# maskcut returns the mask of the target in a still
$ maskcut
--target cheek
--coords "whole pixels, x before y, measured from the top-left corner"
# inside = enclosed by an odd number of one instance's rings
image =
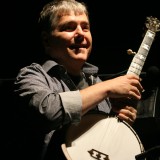
[[[92,48],[92,38],[91,36],[88,40],[89,46],[88,51],[89,49],[89,56],[91,54]]]
[[[92,47],[92,36],[90,32],[88,32],[88,35],[87,33],[85,37],[87,42],[89,45],[91,49]]]
[[[52,46],[56,47],[61,46],[63,45],[65,41],[60,37],[54,37],[51,42]]]
[[[74,37],[72,33],[66,33],[64,34],[63,34],[60,36],[55,37],[52,42],[53,43],[54,43],[56,47],[64,47],[71,43],[73,37]]]
[[[89,38],[91,49],[92,47],[92,36],[90,34]]]

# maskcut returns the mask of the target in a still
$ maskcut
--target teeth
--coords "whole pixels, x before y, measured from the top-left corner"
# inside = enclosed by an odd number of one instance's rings
[[[86,48],[86,46],[71,46],[68,48],[73,49],[77,49],[82,48]]]
[[[77,49],[82,47],[80,47],[72,46],[69,48],[73,49]]]

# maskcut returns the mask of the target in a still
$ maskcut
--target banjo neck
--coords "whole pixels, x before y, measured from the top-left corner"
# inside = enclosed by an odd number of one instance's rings
[[[147,57],[149,51],[156,34],[157,31],[160,31],[160,22],[157,18],[153,18],[151,15],[151,17],[147,17],[146,27],[149,29],[147,31],[142,42],[138,51],[133,58],[132,62],[131,63],[127,72],[127,74],[134,74],[138,76],[139,76],[141,72]],[[133,52],[130,50],[128,50],[128,52]]]

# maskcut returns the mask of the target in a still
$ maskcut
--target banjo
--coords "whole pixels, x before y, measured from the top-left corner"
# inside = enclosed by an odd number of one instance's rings
[[[120,120],[114,116],[110,116],[106,114],[101,114],[98,113],[94,114],[88,114],[83,117],[81,121],[78,125],[70,125],[66,133],[65,138],[65,142],[61,146],[63,153],[67,160],[135,160],[135,156],[139,154],[144,152],[144,148],[142,143],[141,143],[140,139],[134,130],[129,124],[124,121]],[[141,72],[151,46],[157,31],[160,31],[160,21],[152,16],[147,18],[146,26],[148,30],[147,30],[143,40],[137,53],[135,54],[127,72],[127,74],[135,74],[139,76]],[[128,52],[132,52],[130,49]]]

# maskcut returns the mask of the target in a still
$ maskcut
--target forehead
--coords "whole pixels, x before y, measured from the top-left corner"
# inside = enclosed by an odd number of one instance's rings
[[[89,23],[89,20],[86,14],[84,13],[79,14],[75,14],[75,12],[71,11],[73,12],[67,13],[69,14],[64,14],[59,17],[59,23],[61,23],[69,21],[74,21],[79,22],[83,21]]]

